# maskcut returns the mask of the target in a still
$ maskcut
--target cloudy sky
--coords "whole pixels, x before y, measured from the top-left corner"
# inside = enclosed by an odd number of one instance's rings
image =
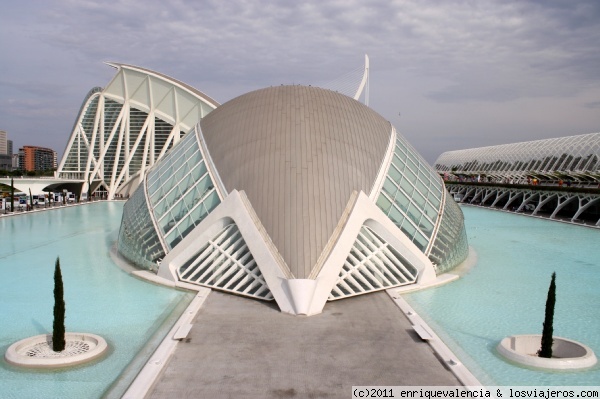
[[[390,121],[431,162],[449,150],[596,132],[600,131],[600,4],[599,0],[478,1],[315,0],[285,1],[249,0],[134,0],[112,1],[62,0],[3,1],[0,24],[0,130],[6,130],[16,149],[24,145],[45,146],[63,152],[82,100],[91,87],[107,85],[115,70],[102,62],[113,61],[146,67],[188,83],[222,103],[248,91],[272,85],[289,84],[323,85],[363,65],[365,52],[371,59],[370,106]]]

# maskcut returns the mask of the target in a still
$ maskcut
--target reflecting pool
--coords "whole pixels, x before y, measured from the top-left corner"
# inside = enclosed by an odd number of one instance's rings
[[[97,398],[106,394],[110,397],[119,397],[194,295],[150,284],[132,277],[115,265],[110,256],[110,249],[117,238],[123,204],[118,202],[102,202],[11,217],[0,218],[1,243],[0,250],[0,347],[2,354],[0,365],[0,379],[2,383],[2,398]],[[56,256],[60,256],[66,306],[66,331],[95,333],[106,339],[110,348],[109,354],[95,363],[63,370],[45,371],[28,370],[11,366],[4,359],[4,352],[13,342],[27,337],[51,332],[53,319],[53,275]]]
[[[586,370],[554,372],[523,368],[506,362],[496,354],[495,347],[506,336],[520,334],[541,334],[547,294],[552,272],[556,272],[556,304],[554,322],[554,335],[576,340],[592,348],[598,357],[600,356],[600,231],[593,229],[474,207],[463,207],[469,243],[477,254],[477,264],[456,281],[440,287],[404,295],[407,300],[484,385],[600,385],[600,364]]]

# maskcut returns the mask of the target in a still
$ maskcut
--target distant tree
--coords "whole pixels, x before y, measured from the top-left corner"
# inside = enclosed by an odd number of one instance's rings
[[[10,206],[11,212],[15,213],[14,212],[14,180],[15,179],[11,178],[11,201]]]
[[[58,256],[55,263],[54,282],[54,310],[53,333],[52,340],[54,352],[60,352],[64,350],[66,345],[65,336],[65,308],[63,284],[59,258]]]
[[[545,313],[545,319],[543,325],[543,331],[541,341],[541,347],[538,353],[538,357],[551,358],[552,356],[553,334],[553,320],[555,305],[555,296],[556,290],[555,279],[556,275],[555,271],[552,275],[547,297]]]

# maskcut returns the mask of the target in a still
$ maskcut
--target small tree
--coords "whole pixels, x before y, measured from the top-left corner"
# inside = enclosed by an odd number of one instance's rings
[[[65,308],[63,284],[59,258],[57,257],[55,265],[54,280],[54,310],[53,333],[52,339],[53,347],[53,351],[60,352],[64,350],[66,345],[65,338]]]
[[[541,347],[538,353],[538,357],[551,358],[552,356],[553,334],[553,320],[555,305],[555,294],[556,290],[555,279],[556,275],[555,271],[552,275],[547,297],[545,313],[545,319],[543,325],[543,331],[541,341]]]
[[[11,178],[11,202],[10,206],[11,212],[15,213],[14,212],[14,190],[14,180],[15,179]]]

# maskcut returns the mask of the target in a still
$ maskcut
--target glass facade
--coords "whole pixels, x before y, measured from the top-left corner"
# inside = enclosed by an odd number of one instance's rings
[[[435,265],[437,274],[443,273],[448,271],[466,259],[468,255],[468,244],[464,222],[464,217],[459,205],[455,203],[451,196],[447,196],[448,200],[445,203],[441,221],[437,235],[429,254],[429,258]]]
[[[150,270],[157,270],[157,262],[166,255],[156,231],[150,215],[145,193],[143,185],[141,184],[124,206],[118,242],[118,251],[129,260],[140,267]]]
[[[156,267],[156,260],[164,257],[165,253],[171,250],[205,218],[221,201],[201,153],[196,130],[192,129],[168,154],[148,172],[146,183],[139,186],[125,206],[119,241],[119,252],[135,263],[146,268]],[[145,233],[136,235],[134,231],[141,231]],[[166,247],[163,251],[160,238]],[[144,248],[151,243],[152,248]],[[154,222],[159,229],[154,228]]]
[[[82,170],[86,165],[89,153],[85,144],[92,141],[92,135],[95,117],[98,107],[98,103],[101,95],[96,92],[86,99],[86,106],[82,107],[83,115],[80,122],[81,127],[77,126],[76,129],[83,131],[83,135],[75,136],[75,142],[70,146],[70,150],[67,154],[62,170],[65,177],[83,179],[83,174]],[[86,150],[81,151],[80,148]]]
[[[394,155],[379,197],[377,203],[380,208],[413,242],[420,250],[425,251],[432,237],[441,203],[443,184],[437,174],[431,172],[431,168],[408,144],[402,136],[398,135],[395,146]]]
[[[437,272],[440,273],[456,265],[464,260],[468,254],[468,248],[462,212],[452,200],[445,203],[449,210],[440,215],[444,198],[443,192],[445,188],[442,180],[402,136],[398,133],[395,145],[393,158],[377,202],[378,206],[422,252],[429,256],[433,263],[438,267]],[[445,247],[453,237],[452,232],[465,239],[451,244],[460,244],[459,248],[454,248],[455,253]],[[441,227],[436,230],[438,223]]]
[[[165,156],[163,161],[158,164],[148,174],[147,187],[149,199],[154,217],[167,246],[171,249],[180,241],[220,203],[220,199],[208,171],[207,167],[200,151],[199,145],[195,130],[191,131],[186,137]]]

